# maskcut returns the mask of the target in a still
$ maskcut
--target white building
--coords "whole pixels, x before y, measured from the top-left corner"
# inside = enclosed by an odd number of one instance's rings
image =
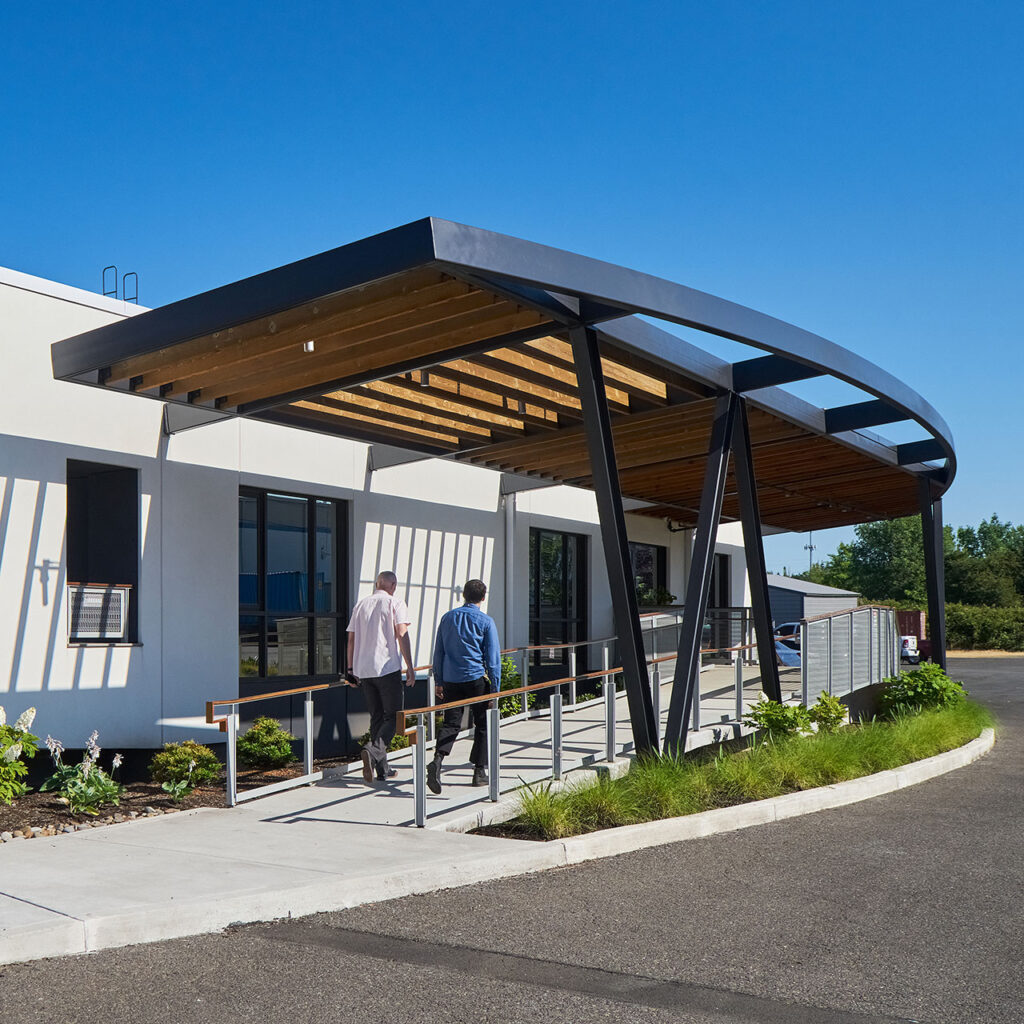
[[[376,571],[393,567],[412,613],[416,664],[429,663],[436,620],[456,603],[464,580],[480,576],[490,587],[485,609],[496,619],[505,647],[599,638],[614,633],[594,493],[561,485],[520,490],[500,473],[435,458],[373,470],[367,457],[370,445],[240,417],[167,436],[160,403],[52,379],[50,343],[141,312],[139,307],[9,270],[0,270],[0,345],[6,370],[0,381],[0,703],[15,713],[32,704],[38,709],[37,729],[75,748],[96,728],[105,746],[146,749],[194,734],[172,721],[202,715],[205,700],[281,689],[313,676],[336,679],[348,607],[371,588]],[[672,532],[663,520],[627,515],[629,539],[637,544],[637,572],[683,599],[691,530]],[[130,584],[130,612],[123,641],[85,640],[69,635],[69,584]],[[366,727],[359,695],[341,688],[319,698],[318,744],[324,752],[345,747]],[[718,579],[712,590],[712,605],[750,604],[739,524],[727,524],[718,533]],[[531,604],[530,590],[543,584],[564,599],[563,609]],[[551,575],[561,556],[563,579]]]

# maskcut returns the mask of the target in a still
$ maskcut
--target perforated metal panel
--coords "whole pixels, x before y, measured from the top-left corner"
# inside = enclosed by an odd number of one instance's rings
[[[68,634],[70,640],[123,640],[127,633],[129,589],[124,587],[80,586],[68,586]]]
[[[819,620],[808,623],[806,632],[807,640],[807,651],[801,655],[807,658],[807,700],[809,704],[817,701],[819,694],[828,689],[828,660],[829,656],[828,637],[828,620]]]

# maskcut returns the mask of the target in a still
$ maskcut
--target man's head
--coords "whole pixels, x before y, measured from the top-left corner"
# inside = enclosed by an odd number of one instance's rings
[[[483,581],[478,579],[474,579],[466,582],[463,588],[463,597],[466,602],[472,604],[479,604],[485,599],[487,592],[487,588]]]
[[[383,590],[389,594],[394,594],[397,586],[397,577],[395,573],[391,571],[382,571],[377,576],[375,582],[376,589]]]

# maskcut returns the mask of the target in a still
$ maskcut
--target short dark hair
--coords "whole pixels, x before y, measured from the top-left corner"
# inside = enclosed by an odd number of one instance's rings
[[[483,601],[487,593],[487,588],[485,583],[478,579],[473,579],[466,582],[463,588],[463,596],[465,601],[469,603],[478,604]]]

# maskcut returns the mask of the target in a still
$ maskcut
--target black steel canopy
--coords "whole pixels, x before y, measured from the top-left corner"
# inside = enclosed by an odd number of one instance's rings
[[[941,497],[956,474],[952,436],[942,417],[906,384],[849,349],[754,310],[647,274],[503,235],[430,217],[53,344],[54,377],[162,400],[171,432],[231,416],[254,418],[595,489],[637,748],[653,749],[654,724],[625,539],[622,497],[643,501],[642,513],[697,526],[667,743],[677,746],[685,731],[718,519],[742,520],[766,690],[777,693],[760,533],[762,524],[789,530],[820,529],[923,512],[931,541],[941,537]],[[640,314],[750,345],[766,354],[730,364],[635,315]],[[864,391],[863,401],[821,409],[783,390],[783,384],[829,375]],[[921,438],[896,445],[870,431],[899,420],[917,422]],[[934,622],[941,598],[941,556],[928,572]]]

